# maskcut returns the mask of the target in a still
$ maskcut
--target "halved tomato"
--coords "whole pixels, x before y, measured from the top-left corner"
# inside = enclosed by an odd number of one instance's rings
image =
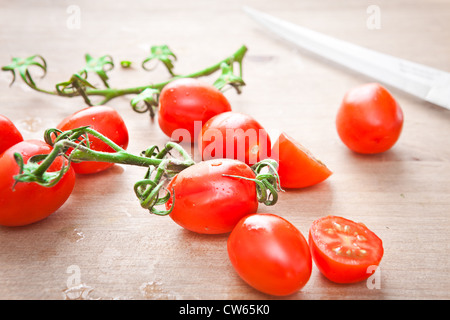
[[[352,283],[361,281],[366,279],[373,274],[373,270],[378,266],[382,258],[384,251],[381,239],[364,225],[342,217],[334,216],[327,216],[314,221],[309,231],[309,244],[312,257],[316,265],[322,274],[330,280],[337,283]]]

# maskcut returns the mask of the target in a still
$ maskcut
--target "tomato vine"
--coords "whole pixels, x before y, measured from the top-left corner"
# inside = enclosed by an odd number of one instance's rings
[[[127,95],[136,95],[129,101],[134,111],[142,113],[149,112],[152,118],[155,114],[154,110],[158,105],[158,97],[163,87],[175,79],[182,78],[196,78],[208,76],[218,71],[222,72],[213,85],[221,91],[227,86],[232,86],[239,94],[245,83],[242,78],[242,62],[248,48],[244,45],[235,52],[217,63],[198,71],[183,75],[177,75],[174,71],[174,61],[178,59],[167,45],[151,46],[151,53],[141,64],[142,68],[147,71],[152,70],[146,66],[149,61],[156,60],[162,63],[166,68],[171,76],[168,80],[159,83],[127,88],[110,88],[108,74],[114,67],[113,59],[109,54],[95,59],[89,54],[85,54],[86,65],[79,71],[73,74],[69,80],[57,83],[54,90],[45,89],[38,86],[30,71],[31,66],[43,70],[43,78],[47,71],[47,61],[40,55],[35,55],[25,58],[12,57],[12,63],[2,67],[2,70],[11,72],[13,76],[11,86],[15,81],[17,72],[25,83],[31,88],[39,92],[62,97],[81,97],[87,105],[103,105],[115,98]],[[104,88],[95,87],[88,79],[89,74],[96,74],[102,81]],[[119,64],[124,68],[130,67],[131,61],[123,61]],[[99,102],[94,104],[90,98],[94,96],[103,97]],[[234,66],[237,62],[240,71],[235,75]]]
[[[15,159],[20,168],[18,175],[14,176],[16,183],[25,182],[34,182],[47,187],[55,186],[70,168],[72,162],[97,161],[147,167],[147,171],[143,179],[135,183],[134,188],[135,193],[142,207],[157,215],[165,215],[170,214],[171,210],[159,210],[156,206],[164,204],[168,201],[171,195],[170,191],[164,188],[166,182],[183,170],[195,164],[189,154],[177,143],[170,141],[160,150],[158,146],[154,145],[137,155],[128,152],[94,129],[85,126],[66,131],[53,128],[45,130],[44,141],[52,146],[52,151],[46,155],[36,155],[31,157],[26,164],[19,153],[14,154]],[[278,200],[279,181],[276,161],[265,159],[251,167],[256,176],[253,180],[257,191],[258,201],[267,205],[274,205]],[[115,152],[106,152],[94,150],[90,147],[88,135],[98,138],[112,148]],[[61,156],[67,157],[68,163],[57,171],[47,172],[53,162]],[[173,156],[170,151],[176,151],[179,155]],[[161,196],[162,190],[166,190],[165,194]],[[229,176],[235,178],[245,178],[237,176]]]

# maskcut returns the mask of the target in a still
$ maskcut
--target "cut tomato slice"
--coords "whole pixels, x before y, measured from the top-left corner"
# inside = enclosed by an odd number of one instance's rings
[[[274,144],[272,149],[271,158],[277,161],[279,165],[278,172],[280,179],[281,188],[301,188],[311,186],[321,182],[328,178],[332,173],[324,163],[314,157],[310,151],[294,139],[283,132],[280,135]]]
[[[379,264],[384,253],[382,241],[378,236],[367,228],[364,224],[355,222],[338,216],[327,216],[314,221],[309,231],[309,245],[313,259],[320,272],[331,281],[339,283],[349,283],[358,282],[367,279],[373,272]]]

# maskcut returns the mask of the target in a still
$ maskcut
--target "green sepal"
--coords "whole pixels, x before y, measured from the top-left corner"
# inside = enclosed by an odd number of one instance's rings
[[[176,55],[173,53],[167,45],[162,45],[158,46],[152,46],[150,50],[151,54],[142,62],[142,68],[145,70],[149,71],[154,68],[148,68],[144,65],[148,62],[155,59],[161,61],[165,66],[171,75],[173,76],[175,75],[173,71],[174,66],[173,61],[176,61],[177,59]]]
[[[241,76],[236,75],[234,74],[232,64],[230,64],[223,62],[220,67],[222,72],[218,79],[212,84],[219,90],[224,90],[225,86],[229,85],[235,89],[239,95],[241,92],[240,88],[245,85],[245,83]]]
[[[36,155],[30,158],[25,165],[21,154],[15,152],[14,157],[16,161],[19,166],[19,174],[14,176],[15,182],[13,186],[13,190],[17,183],[22,182],[26,182],[28,183],[33,182],[45,187],[49,188],[55,186],[69,169],[70,165],[70,158],[67,165],[64,160],[61,170],[54,171],[44,171],[41,173],[34,174],[39,171],[38,169],[41,161],[45,159],[49,155],[45,154],[41,155]]]
[[[109,88],[109,84],[107,83],[108,77],[106,73],[107,72],[113,69],[114,65],[112,57],[109,55],[105,55],[99,58],[94,58],[89,54],[85,54],[86,65],[85,68],[80,71],[80,73],[86,73],[93,72],[97,74],[103,82],[106,87]]]
[[[47,65],[45,60],[42,56],[38,55],[34,55],[27,58],[12,58],[12,63],[6,66],[3,66],[2,69],[4,71],[11,71],[13,75],[13,79],[10,85],[14,84],[15,78],[15,71],[17,71],[25,83],[31,87],[36,89],[36,85],[29,71],[29,67],[33,66],[37,66],[44,72],[42,76],[43,78],[47,71]],[[40,61],[36,60],[39,59]]]
[[[134,111],[141,113],[145,113],[145,112],[149,111],[152,118],[153,118],[155,114],[153,108],[158,106],[158,100],[160,91],[156,89],[151,88],[147,88],[133,98],[130,103]]]

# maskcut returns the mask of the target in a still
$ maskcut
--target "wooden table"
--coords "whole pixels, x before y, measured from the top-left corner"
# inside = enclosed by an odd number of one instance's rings
[[[282,299],[450,299],[449,261],[450,167],[450,112],[392,89],[405,114],[404,128],[400,139],[393,149],[383,154],[368,156],[357,155],[348,150],[338,138],[334,123],[336,113],[345,91],[370,80],[300,51],[268,35],[241,11],[244,4],[321,32],[379,51],[450,71],[450,2],[421,0],[397,2],[382,0],[376,2],[380,12],[380,29],[369,28],[367,22],[370,17],[369,1],[294,1],[180,1],[10,1],[2,0],[0,4],[0,60],[2,65],[10,64],[11,58],[40,54],[47,59],[49,73],[38,83],[47,88],[66,80],[83,66],[85,52],[97,56],[111,54],[117,66],[109,75],[112,87],[126,87],[167,79],[168,72],[159,66],[153,73],[142,71],[138,65],[149,53],[150,45],[168,44],[178,56],[175,69],[179,74],[195,71],[221,60],[245,44],[249,49],[244,62],[244,79],[247,84],[240,96],[233,91],[225,92],[234,110],[251,114],[274,135],[282,129],[294,137],[325,163],[334,173],[327,181],[310,188],[284,192],[275,207],[260,206],[259,211],[277,214],[291,221],[306,236],[312,220],[331,214],[363,222],[383,239],[385,251],[376,287],[367,282],[348,285],[337,285],[325,279],[314,265],[310,281],[300,292]],[[0,299],[274,299],[251,288],[240,279],[229,262],[226,250],[227,235],[210,236],[197,234],[184,230],[167,217],[152,216],[140,207],[133,191],[133,183],[145,175],[145,169],[118,165],[107,171],[93,176],[78,176],[74,192],[62,208],[41,222],[21,228],[0,228]],[[71,99],[41,94],[30,89],[19,80],[10,88],[11,75],[3,71],[0,75],[0,112],[14,121],[26,138],[42,138],[43,131],[85,105],[80,98]],[[163,145],[168,139],[146,114],[138,114],[131,109],[128,96],[109,102],[126,120],[130,135],[129,152],[138,153],[153,144]],[[134,69],[124,70],[118,65],[121,60],[134,61]]]

